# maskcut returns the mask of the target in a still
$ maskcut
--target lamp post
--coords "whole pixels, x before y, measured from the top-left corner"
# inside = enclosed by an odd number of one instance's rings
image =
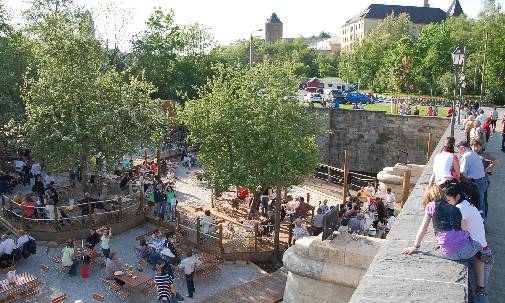
[[[263,31],[263,29],[259,28],[261,29],[254,30],[250,35],[250,46],[249,59],[249,63],[250,67],[252,67],[253,59],[253,50],[252,52],[253,46],[252,48],[253,42],[253,34],[259,32]]]
[[[454,135],[455,118],[456,104],[456,93],[459,88],[460,100],[460,105],[458,111],[458,124],[459,122],[459,112],[461,105],[462,89],[465,85],[464,65],[465,61],[466,47],[461,48],[459,46],[453,51],[452,56],[453,64],[455,76],[455,85],[453,102],[452,106],[451,125],[451,137],[455,136]]]

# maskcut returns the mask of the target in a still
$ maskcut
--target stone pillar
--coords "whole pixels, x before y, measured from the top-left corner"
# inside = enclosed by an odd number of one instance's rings
[[[406,170],[411,170],[410,186],[410,190],[412,190],[420,177],[424,168],[424,165],[408,164],[406,165],[397,163],[394,167],[385,167],[382,171],[377,174],[377,178],[379,181],[379,186],[378,191],[384,196],[387,188],[390,187],[398,200],[402,198],[403,192],[403,177]]]
[[[383,240],[359,236],[354,236],[344,233],[331,240],[322,241],[320,237],[308,237],[300,239],[284,253],[283,261],[284,267],[289,270],[283,299],[285,303],[311,302],[326,303],[347,303],[373,259]]]

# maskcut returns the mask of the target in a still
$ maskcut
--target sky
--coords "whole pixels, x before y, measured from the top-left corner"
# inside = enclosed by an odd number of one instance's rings
[[[422,6],[424,0],[321,0],[317,1],[297,0],[252,0],[248,1],[240,0],[74,0],[79,4],[102,16],[96,16],[95,23],[103,39],[113,40],[112,34],[114,26],[118,27],[126,19],[126,24],[120,27],[121,36],[117,38],[122,49],[129,49],[128,41],[131,36],[143,30],[147,19],[155,7],[159,6],[165,9],[172,8],[175,12],[175,19],[178,24],[184,24],[198,22],[212,33],[219,44],[227,44],[239,39],[249,38],[251,32],[264,27],[265,20],[275,11],[284,25],[284,37],[313,36],[323,31],[339,35],[341,26],[350,18],[364,9],[370,4],[374,3]],[[20,11],[29,7],[26,0],[1,0],[8,7],[16,23],[21,23]],[[482,0],[459,0],[465,13],[471,17],[476,17],[482,6]],[[441,8],[446,12],[453,0],[430,0],[430,6]],[[110,15],[102,14],[105,2],[114,2],[119,9],[115,14]],[[505,0],[498,0],[504,7]],[[261,32],[254,35],[263,35]]]

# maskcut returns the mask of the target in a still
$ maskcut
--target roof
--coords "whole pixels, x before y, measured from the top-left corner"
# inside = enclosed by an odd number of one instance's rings
[[[277,17],[276,13],[272,13],[272,15],[267,19],[267,23],[282,23],[278,16]]]
[[[463,14],[464,14],[463,10],[459,1],[460,0],[454,0],[449,8],[447,12],[447,16],[453,17],[457,17]]]
[[[421,24],[440,23],[446,19],[446,12],[445,12],[439,8],[423,7],[408,6],[394,5],[372,4],[365,9],[365,10],[358,14],[353,17],[344,24],[347,25],[355,22],[363,18],[376,19],[383,19],[392,14],[392,13],[397,14],[405,13],[409,15],[412,22],[416,24]]]

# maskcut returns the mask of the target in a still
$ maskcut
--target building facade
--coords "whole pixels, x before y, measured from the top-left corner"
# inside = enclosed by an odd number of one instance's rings
[[[398,15],[404,13],[408,14],[412,22],[411,28],[411,32],[415,37],[419,34],[422,28],[431,23],[438,23],[442,22],[449,16],[453,16],[463,14],[459,1],[455,0],[451,6],[450,12],[445,12],[439,8],[433,8],[429,7],[429,3],[425,0],[423,7],[394,5],[372,4],[363,11],[350,19],[342,26],[341,43],[341,47],[343,51],[349,51],[351,44],[364,38],[364,36],[378,26],[379,22],[383,20],[389,15],[394,14]],[[456,14],[452,13],[455,7]]]
[[[283,24],[279,18],[276,14],[277,13],[272,13],[272,14],[265,24],[265,42],[267,43],[271,43],[279,40],[283,38]]]

